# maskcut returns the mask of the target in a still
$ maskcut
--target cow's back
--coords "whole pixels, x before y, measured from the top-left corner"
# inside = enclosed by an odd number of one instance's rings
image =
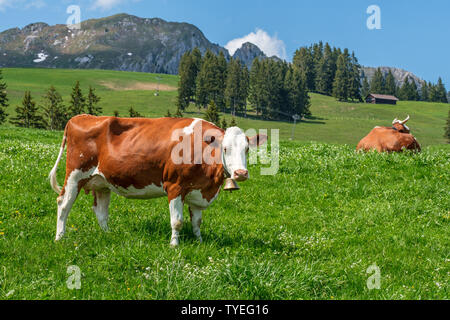
[[[420,151],[420,146],[416,140],[413,135],[406,133],[402,133],[395,130],[389,127],[376,127],[365,137],[359,142],[357,146],[357,150],[363,150],[365,151],[376,150],[379,152],[396,152],[400,151],[404,148],[411,150],[416,150]]]

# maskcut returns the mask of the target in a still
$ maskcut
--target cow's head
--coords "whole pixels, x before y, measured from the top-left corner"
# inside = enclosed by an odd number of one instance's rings
[[[222,150],[222,163],[226,172],[231,176],[231,178],[237,181],[245,181],[250,177],[247,169],[247,155],[250,148],[254,148],[263,144],[267,141],[267,136],[259,134],[250,138],[246,136],[240,128],[236,127],[232,127],[227,129],[223,138],[221,146]]]
[[[405,123],[409,121],[410,117],[409,114],[408,116],[405,120],[401,121],[396,118],[393,122],[393,127],[398,131],[402,133],[410,133],[410,129],[409,128]]]

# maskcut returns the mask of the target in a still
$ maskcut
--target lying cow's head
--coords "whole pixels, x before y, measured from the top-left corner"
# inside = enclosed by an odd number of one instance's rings
[[[231,176],[231,178],[237,181],[246,181],[249,177],[247,166],[247,156],[249,149],[262,145],[267,141],[267,136],[259,134],[250,138],[246,136],[240,128],[236,127],[232,127],[227,129],[223,138],[221,146],[222,148],[222,163],[226,172]]]
[[[405,120],[401,121],[396,118],[393,122],[393,128],[394,128],[398,131],[402,133],[410,133],[410,129],[409,128],[405,123],[409,121],[410,117],[409,114],[408,116]]]

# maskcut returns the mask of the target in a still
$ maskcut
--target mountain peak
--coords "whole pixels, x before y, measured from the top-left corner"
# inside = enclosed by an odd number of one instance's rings
[[[242,46],[238,49],[237,49],[233,56],[233,58],[238,59],[242,62],[249,68],[250,68],[254,59],[258,57],[259,58],[267,58],[267,57],[261,49],[256,45],[250,42],[246,42],[242,44]]]

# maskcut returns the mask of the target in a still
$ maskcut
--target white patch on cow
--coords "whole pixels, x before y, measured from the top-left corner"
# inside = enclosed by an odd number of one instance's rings
[[[57,241],[61,239],[65,233],[67,217],[78,194],[78,184],[81,180],[86,179],[90,177],[95,168],[93,168],[87,171],[83,171],[78,169],[72,171],[69,176],[66,183],[65,187],[65,191],[64,195],[58,198],[58,207],[57,228],[55,240]]]
[[[169,204],[172,232],[171,243],[170,241],[171,246],[178,246],[179,244],[179,232],[182,228],[183,222],[183,203],[180,195],[178,197],[171,200]]]
[[[190,135],[194,132],[194,128],[198,122],[202,121],[202,119],[196,118],[195,118],[190,125],[186,127],[183,129],[183,133],[186,135]]]
[[[127,187],[129,188],[118,187],[111,185],[111,190],[119,195],[132,199],[150,199],[155,198],[162,197],[167,195],[163,188],[161,182],[161,186],[156,186],[158,185],[152,184],[147,186],[142,189],[138,189],[133,186]]]
[[[218,191],[216,194],[211,200],[212,201],[207,201],[203,196],[201,192],[201,190],[194,190],[187,194],[185,198],[185,202],[190,205],[196,208],[203,209],[205,209],[209,207],[217,198],[220,192],[220,187]]]
[[[161,197],[167,195],[162,186],[162,182],[160,183],[161,187],[154,184],[149,185],[141,189],[137,189],[134,185],[127,188],[116,186],[108,182],[105,177],[103,173],[100,171],[98,165],[92,173],[92,177],[88,183],[87,183],[85,188],[89,190],[96,190],[109,189],[115,193],[119,195],[127,198],[136,199],[149,199]]]
[[[222,144],[223,156],[223,165],[227,172],[231,175],[233,179],[236,178],[234,174],[236,170],[247,170],[246,155],[246,151],[249,146],[247,139],[244,133],[240,128],[236,127],[231,127],[226,130]]]
[[[80,158],[83,158],[84,157],[83,153],[80,153]]]
[[[410,131],[409,127],[407,125],[403,124],[404,127],[409,131]]]

